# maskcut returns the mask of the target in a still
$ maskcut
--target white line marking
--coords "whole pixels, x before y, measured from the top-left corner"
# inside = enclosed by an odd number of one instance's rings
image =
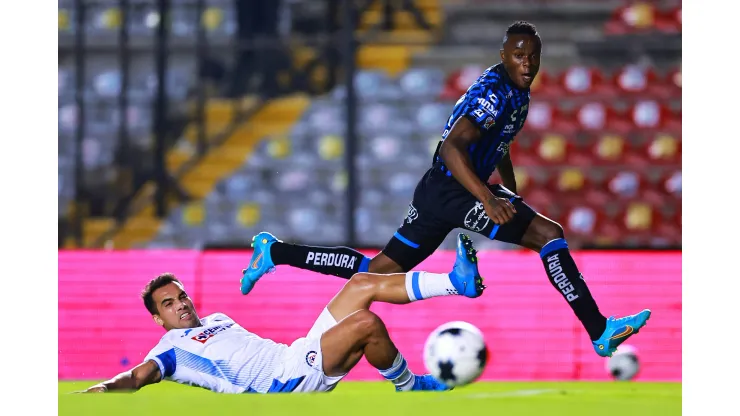
[[[476,393],[470,394],[465,396],[465,398],[474,399],[505,398],[514,397],[521,397],[534,396],[558,392],[558,390],[554,389],[531,389],[527,390],[519,390],[499,392],[486,392]]]

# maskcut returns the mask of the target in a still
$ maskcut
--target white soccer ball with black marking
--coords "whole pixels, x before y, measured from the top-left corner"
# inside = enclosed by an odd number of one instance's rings
[[[614,380],[623,381],[631,381],[639,373],[640,367],[640,363],[637,354],[637,349],[629,345],[621,345],[607,361],[606,368],[608,372]]]
[[[455,321],[444,324],[435,329],[427,338],[424,348],[424,361],[428,372],[433,375],[436,379],[450,387],[464,386],[473,382],[482,374],[488,359],[488,350],[482,332],[472,324],[460,321]]]

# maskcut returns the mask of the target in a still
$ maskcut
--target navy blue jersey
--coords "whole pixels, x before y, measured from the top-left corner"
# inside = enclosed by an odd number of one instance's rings
[[[528,111],[530,99],[530,89],[522,90],[515,86],[504,69],[503,64],[497,64],[487,69],[468,89],[456,103],[449,118],[446,123],[442,137],[443,142],[455,123],[461,117],[466,117],[480,128],[482,135],[479,141],[470,145],[468,149],[475,172],[479,178],[485,182],[493,172],[497,165],[508,152],[511,143],[524,124]],[[439,149],[435,155],[435,167],[444,171],[451,177],[451,173],[440,158]]]

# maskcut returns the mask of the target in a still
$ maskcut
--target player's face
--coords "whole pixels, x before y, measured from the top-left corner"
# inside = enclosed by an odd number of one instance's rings
[[[174,329],[191,328],[200,326],[200,320],[193,306],[192,301],[180,285],[174,282],[172,282],[154,291],[152,295],[154,301],[157,306],[158,314],[154,316],[154,321],[163,326],[167,330]]]
[[[530,35],[511,35],[505,40],[504,47],[500,52],[502,61],[507,72],[515,84],[520,88],[529,88],[538,72],[540,67],[540,61],[542,45],[539,37]]]

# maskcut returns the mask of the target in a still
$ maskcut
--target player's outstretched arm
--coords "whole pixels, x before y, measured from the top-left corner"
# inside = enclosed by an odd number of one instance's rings
[[[498,164],[497,167],[500,176],[504,186],[512,192],[516,194],[517,193],[515,176],[512,162],[510,157],[510,153],[507,153]]]
[[[149,360],[133,368],[132,370],[122,373],[111,379],[93,386],[81,393],[95,393],[113,391],[130,392],[138,390],[146,385],[158,383],[161,379],[161,373],[158,365],[153,361]]]

